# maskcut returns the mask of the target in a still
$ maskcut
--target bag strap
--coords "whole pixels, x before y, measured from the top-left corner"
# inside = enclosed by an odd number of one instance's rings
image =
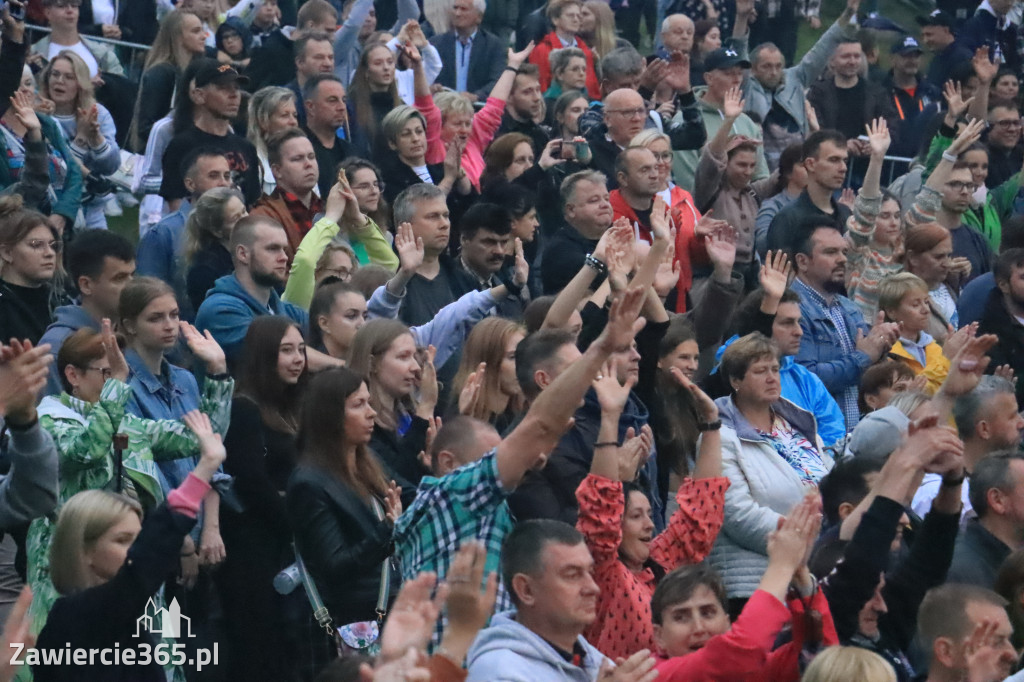
[[[390,558],[385,558],[382,563],[380,583],[376,610],[378,625],[382,626],[386,614],[389,595],[391,576],[391,565]],[[371,504],[376,515],[379,521],[384,521],[386,517],[385,511],[383,507],[376,497],[371,497]]]
[[[337,632],[333,626],[330,614],[324,603],[312,578],[307,571],[303,560],[296,545],[294,549],[297,565],[306,593],[318,624],[333,638],[337,639]],[[386,615],[390,589],[391,569],[390,561],[387,557],[382,563],[380,583],[377,603],[375,608],[378,626],[382,626]],[[371,505],[378,520],[383,521],[385,517],[384,509],[378,500],[374,496],[371,500]]]

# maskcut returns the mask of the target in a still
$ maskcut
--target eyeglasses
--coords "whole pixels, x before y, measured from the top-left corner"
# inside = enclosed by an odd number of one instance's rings
[[[351,189],[362,191],[369,191],[375,189],[380,192],[383,192],[385,186],[384,182],[377,181],[377,182],[362,183],[357,185],[353,185]]]
[[[659,161],[671,161],[673,157],[673,153],[670,151],[666,151],[668,152],[654,153],[654,157]]]
[[[108,379],[112,377],[112,369],[108,367],[104,368],[88,366],[87,367],[81,368],[83,372],[94,371],[100,372],[104,379]]]
[[[343,267],[339,267],[337,268],[327,268],[320,271],[329,276],[334,276],[342,280],[348,280],[351,275],[351,270]]]
[[[57,253],[61,252],[63,246],[61,241],[55,240],[32,239],[25,242],[25,243],[32,251],[42,251],[48,248]]]
[[[1018,118],[1019,119],[1006,119],[993,122],[993,127],[997,127],[1005,129],[1013,129],[1022,127],[1022,120]]]
[[[66,73],[53,70],[49,74],[49,80],[56,82],[69,82],[75,80],[75,75],[72,73]]]
[[[609,113],[619,114],[627,118],[640,118],[647,115],[647,108],[636,108],[634,109],[626,109],[608,110]]]
[[[977,184],[971,182],[955,181],[946,182],[947,187],[956,192],[962,192],[966,191],[972,193],[977,190],[978,186]]]

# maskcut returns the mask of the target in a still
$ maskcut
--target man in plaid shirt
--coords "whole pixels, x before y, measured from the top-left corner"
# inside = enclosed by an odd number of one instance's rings
[[[544,464],[547,456],[570,425],[572,417],[590,386],[611,354],[630,345],[640,327],[637,318],[645,293],[640,287],[628,291],[613,302],[606,329],[588,350],[563,369],[535,400],[518,426],[503,441],[489,424],[462,417],[452,420],[441,429],[431,447],[431,465],[436,477],[423,477],[415,499],[395,524],[394,541],[402,566],[403,578],[407,580],[424,571],[433,571],[443,580],[460,546],[467,541],[481,541],[487,552],[485,572],[498,571],[501,545],[514,524],[506,500],[529,470]],[[441,642],[446,619],[443,615],[435,627],[431,649]],[[496,606],[498,612],[512,607],[507,592],[501,588]]]

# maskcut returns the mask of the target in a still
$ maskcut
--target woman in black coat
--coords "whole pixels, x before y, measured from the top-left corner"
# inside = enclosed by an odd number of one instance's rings
[[[225,657],[229,680],[271,679],[284,681],[295,679],[298,645],[296,623],[304,624],[308,607],[301,587],[287,595],[278,595],[273,586],[274,577],[295,561],[283,492],[295,467],[295,440],[300,402],[307,376],[303,339],[298,325],[282,316],[262,316],[255,319],[247,331],[227,437],[225,471],[234,477],[233,488],[241,504],[241,511],[224,504],[221,509],[221,530],[227,557],[215,576],[225,612]]]
[[[369,450],[376,414],[370,403],[370,392],[361,376],[343,367],[318,373],[308,385],[302,409],[298,439],[300,463],[288,484],[286,503],[297,548],[331,616],[336,627],[382,620],[384,614],[377,610],[382,595],[386,605],[393,601],[400,585],[400,575],[393,563],[393,525],[402,510],[398,487],[386,479],[383,468]],[[327,662],[337,650],[325,635],[323,647],[314,651],[313,667]]]
[[[151,633],[175,624],[155,623],[147,627],[146,608],[169,574],[177,568],[182,541],[194,526],[201,501],[210,490],[209,481],[225,459],[225,449],[206,416],[196,411],[186,414],[183,420],[200,440],[201,459],[191,474],[142,523],[140,505],[131,498],[99,489],[76,494],[64,505],[56,526],[51,547],[51,578],[62,597],[55,602],[35,647],[42,650],[119,649],[122,662],[128,650],[134,651],[136,665],[101,664],[98,660],[90,665],[33,665],[34,678],[41,682],[60,680],[122,680],[164,682],[167,678],[163,668],[151,659],[158,643]],[[177,644],[166,648],[173,664],[185,665],[184,646]],[[186,636],[190,621],[181,620],[182,636]],[[141,665],[148,655],[150,664]]]

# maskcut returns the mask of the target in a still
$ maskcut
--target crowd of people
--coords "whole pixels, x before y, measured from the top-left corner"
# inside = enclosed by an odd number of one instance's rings
[[[819,3],[742,0],[131,0],[8,0],[0,13],[0,458],[0,583],[26,585],[6,616],[0,680],[556,681],[996,682],[1024,680],[1024,416],[1024,141],[1019,84],[1024,74],[1024,26],[1020,2],[988,0],[966,10],[942,0],[907,33],[851,0],[824,3],[836,21],[824,26]],[[149,46],[140,61],[121,41]],[[797,55],[800,30],[814,43]]]

